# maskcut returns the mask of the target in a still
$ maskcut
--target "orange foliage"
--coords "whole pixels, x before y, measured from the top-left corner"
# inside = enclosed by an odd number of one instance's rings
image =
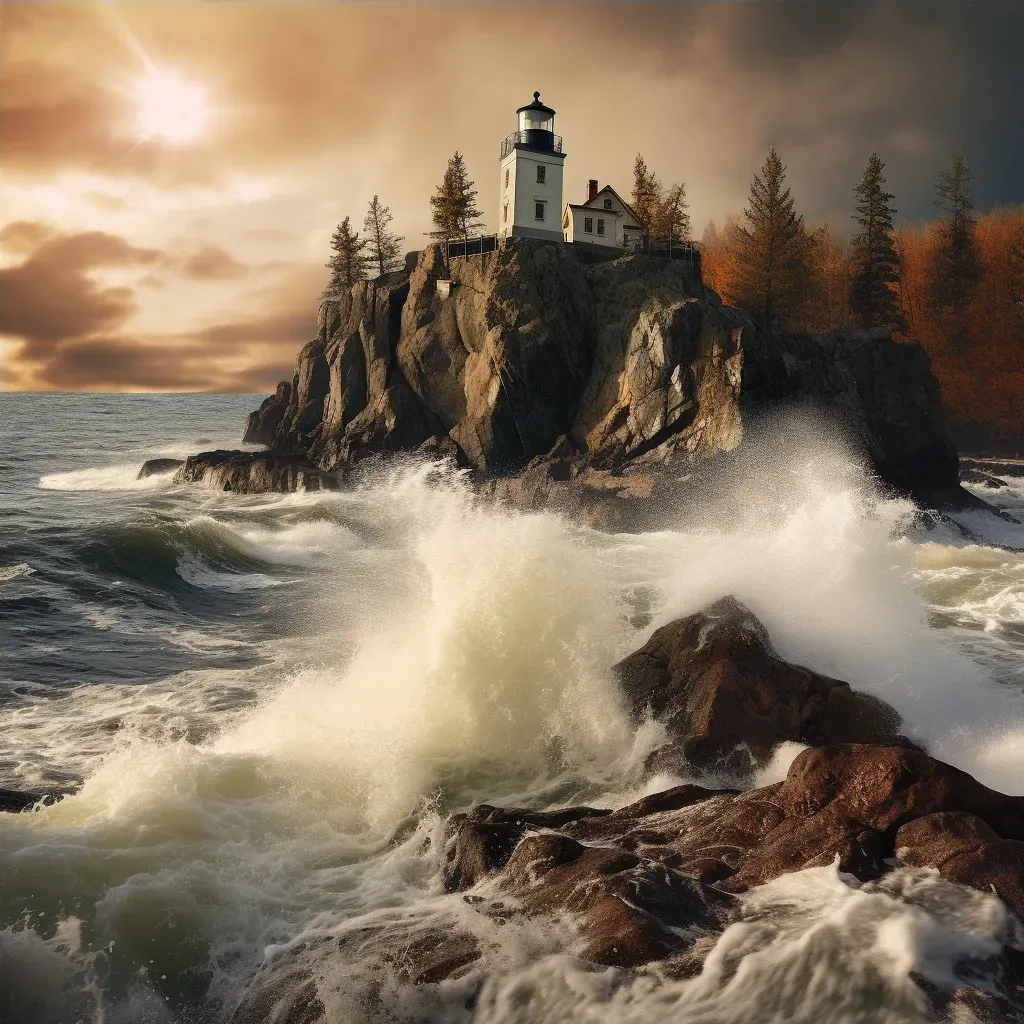
[[[975,423],[996,439],[1024,437],[1024,206],[993,211],[980,217],[976,229],[984,274],[965,313],[931,309],[928,299],[932,266],[939,239],[936,224],[898,229],[894,237],[901,263],[900,299],[908,327],[904,338],[919,341],[930,355],[948,413],[954,420]],[[805,323],[794,325],[805,330],[818,331],[846,325],[847,254],[830,236],[826,227],[810,232],[813,281]],[[710,222],[700,244],[705,282],[729,302],[735,277],[735,261],[729,239],[738,218],[729,216],[721,230]]]
[[[901,299],[908,324],[907,337],[920,341],[931,357],[948,412],[953,419],[983,425],[993,437],[1018,437],[1024,434],[1024,306],[1021,302],[1020,249],[1024,242],[1024,207],[994,211],[979,218],[976,233],[984,274],[963,317],[963,332],[956,332],[951,311],[931,309],[927,300],[930,269],[938,239],[934,224],[920,229],[901,228],[897,233],[897,250],[902,260]]]

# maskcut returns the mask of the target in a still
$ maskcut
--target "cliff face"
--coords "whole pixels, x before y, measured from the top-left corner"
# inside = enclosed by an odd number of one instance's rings
[[[245,440],[304,455],[326,470],[340,469],[370,454],[413,449],[431,440],[476,469],[505,475],[548,453],[558,440],[592,469],[617,471],[638,461],[698,464],[704,457],[739,447],[747,418],[793,401],[823,409],[856,437],[880,477],[900,490],[928,499],[957,491],[957,465],[927,358],[916,345],[897,344],[884,332],[856,332],[766,340],[745,315],[725,305],[702,284],[697,266],[639,255],[599,263],[573,246],[517,238],[493,254],[452,262],[450,294],[439,295],[436,282],[447,275],[439,247],[411,258],[406,271],[356,285],[348,294],[322,303],[317,336],[301,350],[294,375],[249,418]]]

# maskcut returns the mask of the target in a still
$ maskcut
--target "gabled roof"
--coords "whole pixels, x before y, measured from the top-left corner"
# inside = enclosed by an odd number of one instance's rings
[[[598,200],[603,194],[607,192],[614,196],[636,221],[636,222],[642,226],[642,222],[632,207],[609,185],[605,185],[595,196],[593,199],[589,199],[586,203],[581,205],[590,207],[590,205]]]
[[[595,207],[585,204],[580,204],[566,203],[566,209],[580,210],[589,213],[599,213],[604,216],[618,217],[623,215],[625,211],[617,210],[607,210],[599,207]]]

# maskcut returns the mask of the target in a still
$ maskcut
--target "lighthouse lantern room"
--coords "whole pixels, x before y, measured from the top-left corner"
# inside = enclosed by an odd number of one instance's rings
[[[500,188],[499,233],[500,237],[523,236],[561,241],[563,237],[561,227],[563,168],[564,157],[561,137],[554,134],[555,111],[541,102],[539,93],[535,91],[533,102],[518,109],[518,130],[510,134],[502,144],[500,162]]]

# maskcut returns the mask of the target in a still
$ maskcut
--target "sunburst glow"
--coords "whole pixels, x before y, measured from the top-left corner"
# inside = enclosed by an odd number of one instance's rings
[[[174,144],[189,142],[201,136],[207,126],[209,113],[205,89],[197,83],[187,80],[176,72],[164,69],[151,68],[134,84],[133,95],[138,111],[136,129],[141,139],[159,138]]]

